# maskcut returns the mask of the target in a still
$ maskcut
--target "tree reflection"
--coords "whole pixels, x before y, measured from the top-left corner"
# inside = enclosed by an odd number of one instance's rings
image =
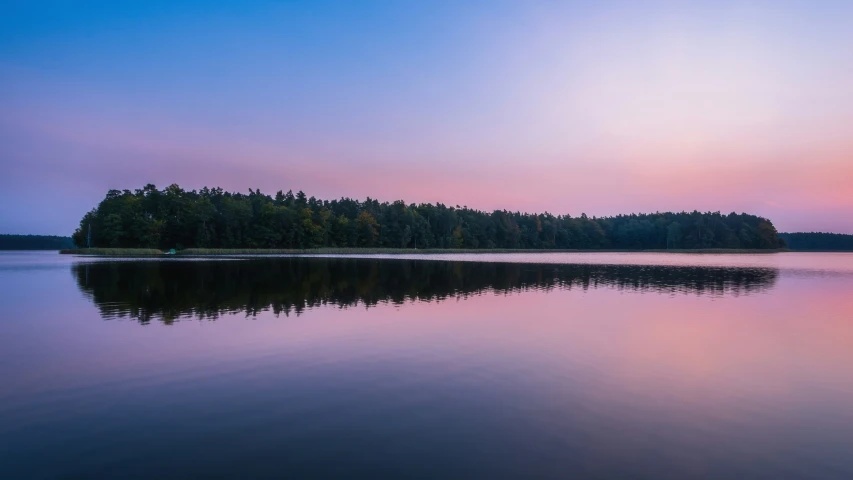
[[[460,262],[387,259],[301,258],[295,257],[221,261],[161,261],[76,263],[71,269],[82,292],[96,304],[105,319],[127,317],[145,323],[153,319],[169,323],[181,318],[216,319],[222,314],[244,312],[248,317],[269,309],[277,315],[299,314],[306,309],[322,305],[371,307],[380,303],[402,304],[413,301],[436,301],[488,292],[504,294],[530,290],[613,288],[620,290],[670,294],[743,295],[771,289],[777,278],[777,270],[758,268],[685,267],[574,264],[570,265]]]

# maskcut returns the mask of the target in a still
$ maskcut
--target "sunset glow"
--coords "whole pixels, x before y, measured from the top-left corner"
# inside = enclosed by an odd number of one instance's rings
[[[130,8],[118,2],[56,5],[17,3],[0,7],[0,233],[71,234],[82,214],[96,205],[106,190],[176,183],[187,189],[209,185],[236,191],[294,189],[323,198],[351,197],[456,204],[477,208],[597,215],[672,210],[745,211],[770,218],[780,231],[853,231],[853,2],[799,2],[613,2],[498,2],[477,5],[460,2],[397,2],[245,3],[230,8],[179,2],[146,2]]]

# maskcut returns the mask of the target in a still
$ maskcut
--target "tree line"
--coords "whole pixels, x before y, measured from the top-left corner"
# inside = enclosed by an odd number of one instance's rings
[[[75,247],[71,237],[63,236],[33,235],[0,234],[0,250],[59,250]]]
[[[135,190],[110,190],[97,207],[84,215],[72,237],[77,247],[120,248],[285,248],[302,249],[328,247],[511,249],[695,249],[703,248],[773,249],[785,246],[772,223],[765,218],[742,213],[694,212],[638,214],[597,217],[527,213],[498,210],[489,212],[438,203],[407,204],[403,201],[383,202],[369,198],[363,201],[347,198],[323,200],[297,193],[278,191],[273,197],[251,189],[248,194],[227,192],[218,187],[187,191],[174,184],[161,190],[150,184]]]
[[[781,233],[780,236],[792,250],[813,251],[853,251],[853,235],[831,233],[813,232],[798,232],[796,233]]]

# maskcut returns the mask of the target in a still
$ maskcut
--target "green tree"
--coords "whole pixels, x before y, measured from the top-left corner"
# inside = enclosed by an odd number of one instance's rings
[[[723,215],[719,212],[672,212],[596,217],[525,213],[502,210],[483,212],[465,207],[436,204],[408,204],[403,201],[381,202],[368,197],[365,201],[344,198],[328,201],[280,190],[272,197],[250,188],[248,194],[224,192],[220,187],[187,191],[174,184],[160,190],[150,184],[136,190],[110,190],[96,208],[84,215],[72,237],[76,245],[85,247],[91,225],[93,247],[126,247],[169,248],[187,246],[218,248],[306,248],[328,246],[418,248],[532,248],[600,249],[729,248],[777,248],[784,244],[771,221],[758,216],[734,213]]]

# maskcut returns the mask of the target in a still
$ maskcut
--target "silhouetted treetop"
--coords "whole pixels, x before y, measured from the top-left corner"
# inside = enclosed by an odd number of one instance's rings
[[[853,235],[831,233],[815,232],[799,232],[795,233],[780,233],[779,235],[787,244],[792,250],[813,251],[853,251]]]
[[[74,244],[71,237],[63,236],[39,235],[24,235],[0,234],[0,250],[58,250],[62,249],[73,248]]]

